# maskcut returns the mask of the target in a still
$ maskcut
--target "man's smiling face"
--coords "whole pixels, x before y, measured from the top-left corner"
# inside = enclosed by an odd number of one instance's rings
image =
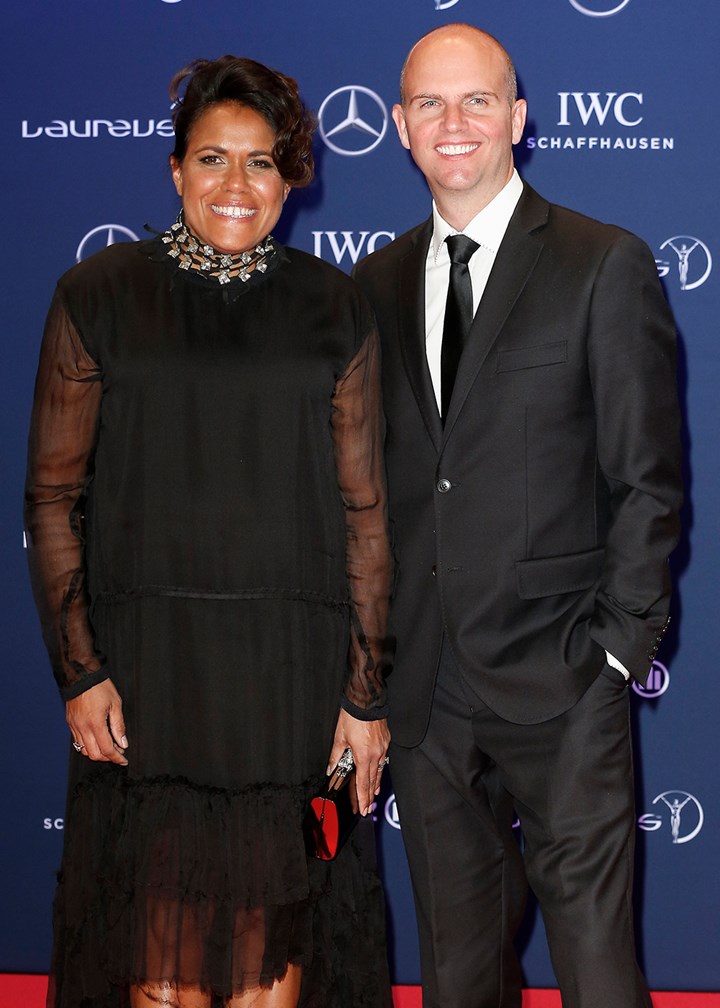
[[[462,206],[470,213],[469,220],[503,188],[513,172],[512,145],[520,140],[525,123],[526,105],[523,100],[511,102],[508,65],[504,51],[489,36],[462,26],[449,26],[446,30],[435,32],[420,41],[409,56],[404,75],[403,104],[394,106],[393,116],[401,140],[424,175],[441,212],[443,205]]]

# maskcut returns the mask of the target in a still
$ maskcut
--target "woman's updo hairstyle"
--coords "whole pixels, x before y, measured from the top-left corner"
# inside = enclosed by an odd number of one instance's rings
[[[220,103],[235,102],[253,110],[263,117],[276,135],[272,154],[280,176],[293,187],[300,188],[308,185],[313,177],[312,133],[316,123],[300,98],[296,81],[251,59],[226,55],[214,60],[197,59],[175,74],[170,85],[170,96],[174,104],[172,118],[175,134],[174,158],[181,164],[185,156],[190,133],[195,122],[212,106]]]

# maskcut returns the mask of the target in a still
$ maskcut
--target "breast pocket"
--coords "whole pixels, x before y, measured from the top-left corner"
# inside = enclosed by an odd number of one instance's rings
[[[568,348],[567,339],[535,346],[504,350],[499,350],[497,354],[495,373],[501,373],[566,363],[568,358]]]

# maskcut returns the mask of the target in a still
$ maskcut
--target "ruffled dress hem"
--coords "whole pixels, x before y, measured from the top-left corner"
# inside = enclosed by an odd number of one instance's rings
[[[56,946],[48,1008],[129,1008],[129,985],[170,983],[203,989],[217,1005],[243,991],[269,987],[284,976],[290,963],[303,970],[302,1008],[389,1007],[389,980],[384,948],[366,938],[384,934],[384,901],[374,866],[374,836],[371,822],[362,823],[334,863],[326,864],[306,857],[300,825],[306,804],[320,782],[312,778],[298,786],[263,784],[233,791],[169,777],[136,780],[117,768],[99,764],[75,786],[68,813],[71,823],[55,904],[55,933],[63,938]]]

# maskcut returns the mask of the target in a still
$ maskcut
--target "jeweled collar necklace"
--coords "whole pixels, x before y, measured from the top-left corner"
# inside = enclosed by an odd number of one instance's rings
[[[223,285],[237,278],[244,282],[249,281],[253,272],[264,273],[277,253],[277,245],[270,234],[258,244],[254,249],[234,254],[217,252],[213,247],[203,243],[188,230],[181,210],[175,223],[167,231],[160,233],[160,239],[165,246],[166,254],[177,261],[179,269],[189,271],[210,281]]]

